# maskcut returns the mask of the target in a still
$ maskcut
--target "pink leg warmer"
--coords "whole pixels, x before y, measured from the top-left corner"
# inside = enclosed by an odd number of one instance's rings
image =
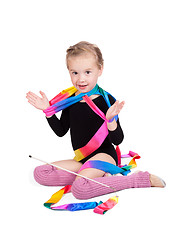
[[[36,181],[37,182],[42,185],[51,186],[59,186],[72,185],[72,184],[74,181],[76,176],[75,175],[62,170],[58,170],[58,169],[52,166],[48,165],[42,165],[37,167],[36,167],[34,171],[34,177]]]
[[[131,175],[125,176],[117,176],[103,177],[95,178],[96,181],[100,182],[112,187],[118,191],[125,189],[132,188],[140,188],[151,187],[149,175],[151,175],[147,172],[139,172]],[[72,185],[72,186],[71,190],[74,196],[78,199],[87,199],[98,196],[106,194],[113,192],[113,190],[111,189],[98,184],[90,181],[83,178],[78,178]]]

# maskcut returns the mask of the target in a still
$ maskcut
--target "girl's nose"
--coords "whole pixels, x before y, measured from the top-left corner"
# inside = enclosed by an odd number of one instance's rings
[[[81,75],[78,76],[78,81],[82,83],[83,82],[85,81],[83,76]]]

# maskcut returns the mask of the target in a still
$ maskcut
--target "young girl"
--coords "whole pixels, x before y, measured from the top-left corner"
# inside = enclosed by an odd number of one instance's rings
[[[113,97],[109,94],[110,108],[106,103],[102,95],[94,94],[89,97],[105,115],[107,120],[107,124],[108,134],[100,146],[90,154],[78,161],[76,159],[64,160],[53,163],[56,165],[77,173],[79,171],[83,164],[90,160],[94,161],[98,160],[111,163],[117,166],[118,162],[117,155],[113,144],[118,145],[123,141],[123,132],[120,125],[119,120],[109,121],[112,119],[121,111],[124,105],[124,102],[115,101]],[[72,144],[74,151],[86,145],[104,122],[86,103],[83,99],[82,100],[70,106],[63,110],[60,119],[57,118],[55,114],[47,117],[47,121],[54,132],[60,137],[64,136],[68,131],[70,129]],[[103,58],[100,50],[96,45],[85,42],[79,42],[67,50],[66,61],[72,84],[77,90],[73,96],[77,96],[81,93],[87,93],[94,89],[97,84],[98,78],[102,75],[103,69]],[[38,166],[34,171],[34,177],[37,182],[44,185],[53,186],[61,186],[69,184],[72,185],[71,191],[76,198],[81,199],[86,199],[109,193],[111,192],[111,188],[107,188],[103,186],[72,174],[49,165]],[[139,172],[126,176],[108,176],[104,171],[93,168],[87,168],[80,171],[79,174],[88,177],[112,187],[118,191],[124,189],[138,187],[136,188],[147,187],[164,187],[165,185],[164,181],[158,177],[147,172]],[[40,91],[41,97],[31,92],[27,93],[28,102],[36,108],[45,112],[50,106],[50,104],[44,92]]]

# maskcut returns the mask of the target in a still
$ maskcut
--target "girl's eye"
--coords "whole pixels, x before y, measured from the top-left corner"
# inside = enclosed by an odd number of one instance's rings
[[[73,75],[77,75],[79,73],[75,72],[72,72]]]
[[[86,71],[86,73],[88,76],[91,72],[92,71]]]

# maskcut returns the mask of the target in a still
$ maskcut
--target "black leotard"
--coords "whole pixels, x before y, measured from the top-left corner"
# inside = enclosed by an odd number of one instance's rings
[[[65,135],[68,131],[70,129],[71,138],[72,146],[74,150],[78,149],[86,145],[93,136],[104,122],[104,120],[97,115],[85,102],[78,102],[63,110],[59,120],[56,115],[46,119],[50,126],[56,134],[57,136],[61,137]],[[117,124],[117,128],[113,131],[109,131],[108,135],[100,147],[95,151],[91,154],[80,161],[81,163],[85,163],[89,158],[99,153],[106,153],[114,158],[117,164],[117,155],[113,144],[118,145],[123,141],[124,136],[118,118]],[[100,110],[106,114],[108,108],[107,104],[101,95],[96,98],[92,101],[97,105]],[[111,105],[116,101],[109,95]]]

